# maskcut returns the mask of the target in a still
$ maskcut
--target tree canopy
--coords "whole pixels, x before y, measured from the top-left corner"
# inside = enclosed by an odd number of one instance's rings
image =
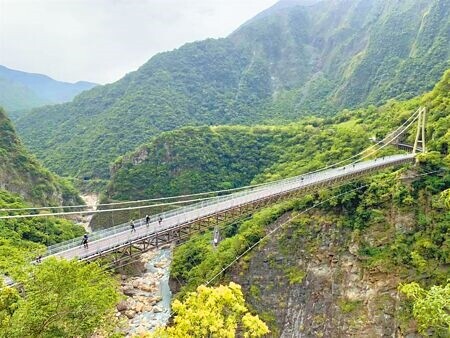
[[[400,291],[413,301],[413,314],[418,323],[420,332],[425,335],[428,329],[440,330],[450,334],[450,282],[444,285],[438,285],[432,286],[429,290],[423,289],[416,281],[411,283],[400,285]]]
[[[172,304],[172,309],[174,314],[173,325],[165,328],[160,328],[154,333],[146,336],[149,337],[185,338],[192,337],[206,337],[229,338],[236,337],[237,331],[246,338],[255,337],[260,337],[270,332],[265,323],[255,316],[250,313],[245,305],[245,301],[242,293],[241,288],[238,284],[231,282],[230,285],[214,287],[199,286],[196,291],[189,293],[184,301],[175,300]]]
[[[0,295],[0,337],[8,338],[43,337],[47,338],[60,337],[88,337],[95,333],[110,330],[114,324],[114,306],[119,300],[118,286],[115,280],[104,271],[95,263],[87,264],[82,262],[61,260],[51,258],[45,260],[40,264],[30,268],[29,274],[21,280],[23,291],[20,295],[15,290],[8,287],[2,287]]]

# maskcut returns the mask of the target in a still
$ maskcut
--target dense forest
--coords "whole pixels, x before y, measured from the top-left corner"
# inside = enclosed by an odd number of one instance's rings
[[[17,121],[17,127],[25,142],[47,167],[64,176],[75,176],[79,178],[108,178],[109,165],[116,157],[131,151],[154,135],[188,125],[249,124],[297,120],[306,114],[331,115],[342,109],[371,103],[380,104],[391,98],[408,98],[429,90],[449,66],[450,41],[448,16],[449,10],[446,0],[371,1],[354,0],[327,2],[283,1],[246,23],[225,39],[208,40],[187,44],[176,50],[156,55],[141,67],[113,84],[99,86],[76,97],[73,102],[34,110]]]
[[[0,338],[83,336],[95,332],[113,333],[119,325],[112,318],[105,322],[105,318],[112,315],[115,305],[119,299],[118,286],[114,278],[95,263],[88,265],[77,261],[47,260],[41,264],[34,264],[37,257],[44,254],[48,246],[83,235],[86,229],[70,220],[53,217],[38,217],[29,218],[0,219]],[[15,133],[12,123],[0,109],[0,216],[36,214],[32,207],[43,205],[80,204],[82,201],[73,187],[67,182],[51,173],[27,152]],[[4,287],[4,281],[15,283],[14,287]]]
[[[5,114],[4,110],[0,106],[0,189],[19,194],[26,200],[36,205],[55,205],[81,203],[77,193],[70,183],[56,176],[43,167],[25,148],[19,139],[11,122]]]
[[[87,230],[72,219],[39,214],[50,210],[36,207],[84,203],[71,181],[89,191],[101,191],[100,202],[114,202],[163,197],[234,188],[278,180],[322,168],[363,151],[403,123],[421,106],[427,109],[427,153],[418,154],[416,163],[390,168],[331,187],[292,195],[255,210],[246,210],[231,219],[215,219],[219,238],[215,246],[212,231],[189,234],[189,240],[171,248],[172,262],[165,262],[173,297],[168,325],[138,337],[248,337],[277,336],[336,337],[421,336],[448,337],[450,290],[450,7],[447,0],[368,1],[364,0],[282,0],[244,24],[226,38],[189,43],[173,51],[161,53],[115,83],[84,91],[71,102],[13,113],[20,138],[6,112],[0,107],[0,216],[33,214],[26,218],[0,218],[0,338],[46,337],[125,337],[131,318],[118,308],[129,300],[128,277],[141,273],[143,261],[119,267],[114,272],[101,265],[111,257],[89,262],[40,257],[48,246],[82,236]],[[9,95],[7,103],[25,108],[42,102],[23,85],[2,79],[0,66],[0,100]],[[89,225],[94,229],[142,217],[147,208],[94,217]],[[411,144],[417,134],[415,123],[398,141]],[[368,156],[372,158],[402,152],[392,145]],[[154,262],[146,274],[161,277]],[[154,302],[149,311],[162,313]],[[158,288],[155,279],[145,287]]]
[[[184,128],[155,137],[150,143],[127,155],[118,159],[114,165],[106,196],[108,199],[126,200],[175,195],[233,188],[293,176],[316,169],[352,155],[371,145],[370,137],[381,138],[401,124],[421,105],[428,106],[430,110],[428,114],[428,146],[433,150],[447,155],[450,142],[450,123],[447,104],[450,84],[450,72],[448,70],[432,91],[420,97],[405,101],[392,100],[378,108],[374,106],[351,111],[346,109],[334,117],[305,119],[301,122],[282,126],[245,127],[241,126]],[[404,142],[412,144],[415,130],[405,136]]]
[[[448,302],[448,281],[450,208],[450,155],[448,149],[450,138],[450,73],[449,70],[431,92],[421,97],[402,102],[392,101],[381,107],[341,112],[335,120],[353,130],[370,126],[374,132],[382,134],[400,121],[405,120],[410,112],[421,103],[430,109],[428,124],[429,153],[420,155],[418,164],[390,170],[334,189],[328,189],[279,203],[241,220],[223,224],[221,230],[223,239],[216,249],[211,244],[212,234],[197,235],[175,250],[171,273],[180,298],[217,274],[248,248],[264,238],[269,231],[279,227],[278,232],[264,239],[257,248],[245,256],[216,282],[234,281],[244,285],[244,293],[250,300],[251,305],[269,325],[270,330],[277,336],[300,331],[307,335],[376,335],[382,331],[406,335],[418,330],[423,334],[444,338],[448,332],[449,319],[445,313]],[[334,124],[320,138],[306,137],[307,151],[315,145],[316,149],[311,161],[301,162],[305,155],[301,150],[304,146],[298,139],[282,160],[254,181],[259,181],[306,171],[318,165],[325,166],[333,153],[338,159],[346,153],[336,154],[336,150],[322,153],[317,149],[328,149],[327,144],[347,144],[351,132],[340,133]],[[334,325],[327,325],[322,316],[335,319]],[[299,321],[303,323],[299,328],[292,326]],[[319,205],[314,209],[305,213],[312,205]],[[388,328],[394,321],[398,327]]]

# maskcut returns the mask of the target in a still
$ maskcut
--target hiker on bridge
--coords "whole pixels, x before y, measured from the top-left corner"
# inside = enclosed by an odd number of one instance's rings
[[[158,222],[160,227],[161,226],[162,220],[163,220],[160,214],[158,217]]]
[[[146,224],[147,228],[148,227],[150,222],[150,216],[148,215],[147,214],[145,218]]]
[[[135,225],[134,221],[132,220],[130,220],[131,232],[133,232],[131,233],[136,232]]]
[[[86,234],[84,234],[82,241],[82,243],[83,247],[87,249],[88,247],[88,235]]]

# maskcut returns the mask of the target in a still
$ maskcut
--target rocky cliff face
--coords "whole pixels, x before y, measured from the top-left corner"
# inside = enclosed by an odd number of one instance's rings
[[[286,229],[270,239],[264,247],[260,248],[244,266],[244,273],[235,269],[233,278],[243,286],[251,305],[271,326],[273,336],[280,337],[417,337],[413,323],[401,318],[405,311],[396,288],[402,280],[400,270],[390,270],[388,266],[368,266],[366,257],[361,255],[362,243],[370,243],[380,245],[390,242],[396,233],[409,228],[414,215],[406,213],[393,213],[387,223],[374,226],[363,234],[343,228],[341,217],[321,214],[311,214],[297,220]],[[278,225],[290,215],[286,214],[272,226]]]

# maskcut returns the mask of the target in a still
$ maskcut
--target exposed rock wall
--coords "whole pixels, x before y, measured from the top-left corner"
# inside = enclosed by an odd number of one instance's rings
[[[362,233],[341,226],[339,218],[315,214],[304,217],[273,237],[263,246],[253,253],[249,261],[233,272],[233,279],[242,284],[247,298],[252,306],[271,326],[273,337],[416,337],[414,328],[408,321],[400,323],[402,307],[397,290],[400,279],[397,271],[388,271],[382,268],[366,268],[363,257],[358,254],[361,241],[382,243],[391,239],[400,223],[405,227],[412,218],[408,215],[394,215],[389,223]]]

